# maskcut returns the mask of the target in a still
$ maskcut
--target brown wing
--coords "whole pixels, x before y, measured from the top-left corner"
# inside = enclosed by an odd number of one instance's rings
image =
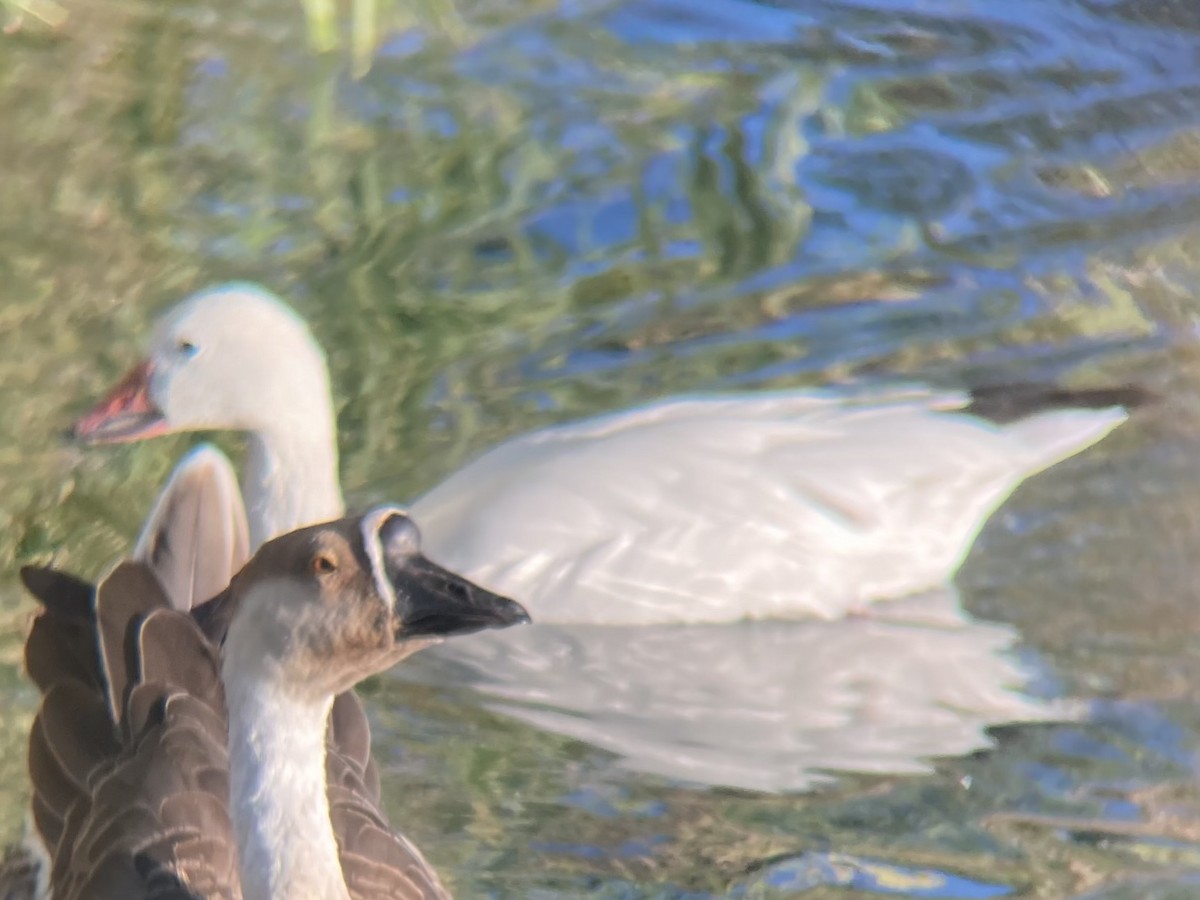
[[[354,900],[428,900],[450,897],[433,869],[414,845],[391,829],[381,809],[378,771],[370,755],[370,727],[361,703],[352,691],[337,696],[331,717],[326,769],[331,820],[337,838],[344,879]]]
[[[30,734],[29,758],[35,825],[53,860],[50,881],[56,900],[240,898],[234,835],[228,809],[227,729],[217,650],[230,616],[228,593],[189,613],[174,610],[153,575],[144,565],[128,561],[117,568],[94,592],[80,581],[50,570],[24,570],[23,580],[45,604],[26,649],[29,667],[44,697]],[[370,753],[370,727],[359,699],[351,691],[336,697],[329,725],[327,767],[332,822],[340,849],[344,876],[355,900],[449,897],[431,867],[411,843],[392,833],[379,806],[379,775]]]
[[[34,683],[44,692],[57,680],[72,678],[99,689],[103,682],[95,632],[92,585],[51,569],[26,567],[19,573],[27,589],[42,602],[44,609],[33,624],[25,646],[26,669]]]
[[[432,868],[413,844],[391,830],[387,822],[361,790],[349,790],[331,785],[329,792],[332,820],[337,834],[343,875],[351,895],[356,900],[424,900],[450,897]]]
[[[44,571],[22,573],[46,605],[33,632],[70,635],[59,665],[47,640],[31,647],[44,697],[31,732],[29,758],[35,826],[51,855],[50,885],[56,900],[239,898],[235,845],[229,816],[225,715],[216,652],[187,614],[172,610],[156,579],[141,565],[125,562],[98,587],[89,609],[79,602],[78,582]],[[94,655],[87,656],[80,636],[89,632]]]
[[[33,787],[32,813],[35,827],[51,858],[50,883],[55,900],[137,900],[141,898],[240,898],[235,839],[230,818],[226,714],[218,653],[234,611],[234,598],[225,587],[247,556],[246,518],[228,460],[211,448],[200,448],[179,464],[142,533],[133,561],[121,564],[94,590],[87,583],[50,569],[24,569],[21,578],[44,605],[26,644],[26,668],[44,696],[30,734],[28,761]],[[370,728],[360,702],[352,692],[336,697],[328,733],[327,772],[332,815],[347,880],[354,898],[431,898],[447,896],[417,849],[390,831],[379,807],[379,775],[370,755]],[[13,862],[13,883],[20,887],[27,871]]]

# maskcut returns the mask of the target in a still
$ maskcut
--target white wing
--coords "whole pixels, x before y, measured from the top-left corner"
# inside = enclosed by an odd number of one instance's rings
[[[132,558],[148,565],[155,572],[174,608],[186,610],[206,601],[225,589],[232,577],[249,559],[249,540],[246,514],[236,477],[228,458],[212,445],[200,444],[181,459],[161,492],[137,542]]]
[[[986,518],[1025,477],[1096,442],[1126,418],[1122,409],[1051,411],[1002,428],[954,410],[966,403],[963,394],[914,391],[855,400],[827,393],[797,392],[683,399],[522,436],[494,449],[449,478],[412,506],[430,556],[495,590],[511,594],[529,606],[536,621],[617,624],[726,621],[749,617],[836,617],[870,600],[916,593],[952,577]]]

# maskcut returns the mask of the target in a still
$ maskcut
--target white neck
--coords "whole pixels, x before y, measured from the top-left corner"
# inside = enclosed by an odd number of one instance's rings
[[[313,403],[312,408],[299,411],[284,427],[251,433],[243,487],[250,532],[251,550],[255,549],[266,541],[297,528],[339,518],[344,514],[344,504],[339,485],[337,446],[332,413],[326,404]]]
[[[229,712],[229,739],[231,810],[237,839],[243,900],[349,900],[350,896],[343,878],[328,805],[325,766],[325,735],[332,697],[315,701],[297,697],[288,687],[254,678],[226,680]]]

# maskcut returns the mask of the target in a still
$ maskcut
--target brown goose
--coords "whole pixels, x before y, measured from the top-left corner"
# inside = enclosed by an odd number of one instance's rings
[[[42,881],[56,900],[122,898],[243,898],[253,900],[445,897],[447,893],[418,850],[390,829],[379,804],[378,777],[370,758],[368,724],[352,686],[446,636],[528,621],[518,603],[487,592],[423,558],[416,526],[395,506],[295,532],[266,543],[220,595],[190,610],[182,598],[230,575],[238,542],[220,536],[235,526],[210,469],[182,466],[138,545],[143,561],[124,561],[95,587],[53,569],[25,568],[21,578],[44,605],[26,643],[26,667],[44,696],[29,739],[34,829],[48,859]]]

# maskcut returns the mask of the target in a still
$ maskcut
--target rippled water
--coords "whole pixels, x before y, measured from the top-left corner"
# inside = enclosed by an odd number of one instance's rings
[[[466,896],[835,896],[1168,898],[1200,895],[1200,705],[1200,611],[1193,583],[1200,546],[1200,371],[1193,286],[1200,196],[1200,7],[1188,0],[875,0],[871,2],[429,2],[414,8],[359,81],[342,58],[309,55],[298,5],[286,0],[166,4],[80,0],[56,34],[31,23],[0,41],[0,601],[0,807],[11,838],[24,803],[23,739],[35,699],[19,673],[20,639],[31,609],[12,578],[19,562],[51,558],[91,575],[126,548],[185,438],[86,453],[63,442],[62,429],[134,356],[152,314],[193,288],[228,277],[251,277],[289,295],[329,350],[340,407],[344,480],[353,504],[414,496],[505,435],[682,391],[921,379],[947,385],[1048,378],[1083,386],[1135,381],[1162,397],[1101,445],[1028,484],[990,524],[958,580],[958,597],[924,598],[929,627],[869,621],[579,634],[543,629],[535,653],[508,636],[428,658],[367,686],[392,814]],[[627,689],[638,670],[659,670],[651,691]]]

